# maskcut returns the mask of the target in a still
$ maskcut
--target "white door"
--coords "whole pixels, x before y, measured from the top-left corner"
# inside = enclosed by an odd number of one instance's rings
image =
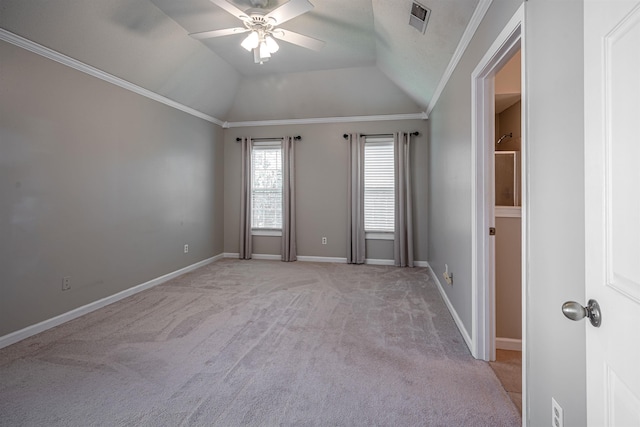
[[[640,0],[586,0],[584,4],[585,118],[585,145],[586,299],[596,299],[601,307],[602,323],[598,329],[587,323],[587,417],[589,426],[640,426]]]

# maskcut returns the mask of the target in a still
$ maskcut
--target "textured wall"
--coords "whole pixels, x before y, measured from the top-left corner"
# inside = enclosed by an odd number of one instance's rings
[[[222,130],[214,125],[11,45],[0,42],[0,195],[0,210],[0,336],[47,319],[215,255],[222,252],[223,149]],[[61,291],[63,276],[71,276],[71,290]],[[189,244],[189,254],[183,254],[183,244]]]
[[[324,124],[235,128],[225,131],[225,252],[237,253],[239,249],[240,172],[240,146],[235,140],[237,136],[264,137],[278,137],[288,135],[300,135],[303,139],[296,144],[297,236],[298,256],[346,257],[347,195],[348,145],[341,135],[352,132],[371,133],[387,133],[418,130],[421,135],[413,139],[412,163],[413,169],[415,236],[415,260],[427,260],[426,210],[427,184],[427,122],[422,120],[360,123]],[[393,248],[389,241],[368,241],[366,257],[378,259],[393,259]],[[280,254],[280,237],[254,236],[254,253]],[[322,236],[327,237],[327,245],[321,245]]]

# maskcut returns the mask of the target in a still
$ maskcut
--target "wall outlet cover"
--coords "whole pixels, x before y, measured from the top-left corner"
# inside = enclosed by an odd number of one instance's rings
[[[552,427],[563,427],[563,410],[562,408],[554,398],[552,398]]]

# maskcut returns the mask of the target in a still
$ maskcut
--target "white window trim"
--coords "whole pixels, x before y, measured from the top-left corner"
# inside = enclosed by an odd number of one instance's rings
[[[257,229],[253,228],[251,234],[254,236],[282,236],[282,230],[280,229]]]
[[[395,230],[374,230],[376,229],[368,230],[365,227],[365,240],[393,240],[395,235]],[[393,146],[394,140],[392,136],[367,136],[365,139],[365,145],[374,146]],[[365,184],[366,187],[366,181]]]
[[[395,234],[394,232],[376,231],[365,231],[365,239],[368,240],[394,240],[394,236]]]
[[[251,228],[251,236],[271,236],[282,237],[282,229],[260,228]],[[259,141],[253,141],[252,143],[253,147],[278,147],[282,150],[282,139],[276,139],[268,140],[264,139]],[[252,185],[253,188],[253,182]]]
[[[253,141],[252,144],[254,146],[266,146],[281,147],[282,145],[282,140],[280,139],[275,139],[271,140],[267,140]]]

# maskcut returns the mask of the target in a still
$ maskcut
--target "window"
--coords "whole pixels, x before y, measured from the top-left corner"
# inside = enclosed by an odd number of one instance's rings
[[[283,181],[282,170],[282,156],[281,141],[263,141],[255,142],[252,151],[252,210],[251,214],[252,222],[252,229],[263,230],[282,230],[282,185]]]
[[[394,147],[392,138],[367,138],[365,142],[364,177],[364,201],[365,231],[369,233],[369,238],[385,238],[381,236],[372,236],[371,232],[377,233],[393,233],[395,228],[394,174]],[[393,237],[387,234],[387,238]]]

